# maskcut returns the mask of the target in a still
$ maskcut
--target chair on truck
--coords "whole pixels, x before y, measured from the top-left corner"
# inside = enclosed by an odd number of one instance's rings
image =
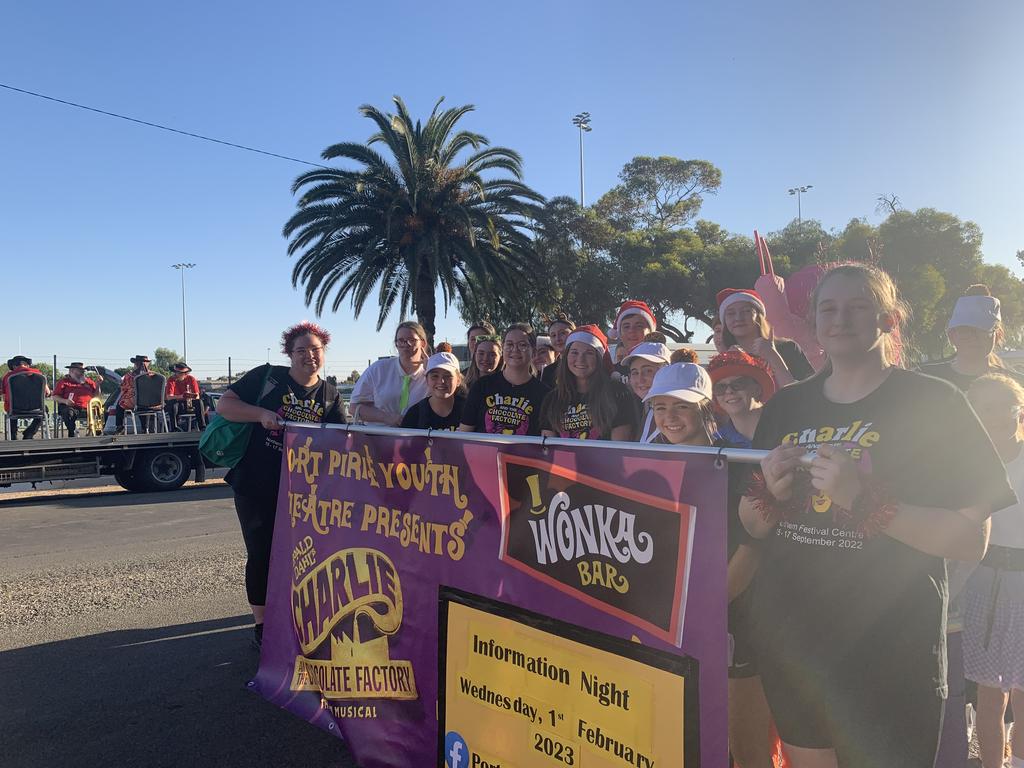
[[[135,397],[135,406],[131,409],[125,409],[125,430],[137,434],[141,418],[147,420],[142,431],[147,432],[169,432],[169,425],[165,409],[166,376],[158,373],[151,373],[147,375],[136,375],[132,381]],[[148,429],[149,419],[153,420],[153,429]]]
[[[43,374],[33,371],[15,371],[8,376],[7,385],[10,402],[4,421],[4,435],[7,440],[17,433],[17,420],[33,421],[40,419],[43,439],[51,439],[50,421],[46,409],[46,399],[47,381]]]

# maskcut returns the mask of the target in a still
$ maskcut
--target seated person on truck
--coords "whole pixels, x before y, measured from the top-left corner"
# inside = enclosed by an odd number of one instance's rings
[[[8,371],[0,380],[0,390],[3,394],[4,408],[7,413],[11,413],[11,403],[10,378],[16,374],[31,373],[42,375],[41,371],[33,367],[31,359],[20,354],[7,361]],[[42,424],[42,417],[31,419],[29,425],[23,432],[23,439],[32,439]],[[18,421],[14,419],[11,423],[11,430],[10,439],[17,439]],[[44,384],[44,396],[50,396],[49,386]]]
[[[150,369],[151,359],[145,355],[137,355],[129,360],[134,366],[133,370],[122,377],[120,386],[121,392],[115,411],[116,434],[124,433],[124,423],[125,411],[136,409],[134,379],[137,377],[155,375]],[[149,432],[148,419],[138,419],[138,432]]]
[[[69,373],[58,381],[51,397],[57,402],[58,412],[67,430],[69,437],[74,438],[76,433],[77,420],[88,415],[89,402],[93,397],[98,397],[100,389],[99,384],[85,375],[85,365],[81,362],[72,362],[67,368]]]
[[[166,409],[171,431],[180,431],[179,417],[191,412],[195,415],[196,428],[202,430],[205,424],[201,393],[198,381],[191,373],[191,369],[185,362],[177,362],[172,367],[172,374],[166,385]]]

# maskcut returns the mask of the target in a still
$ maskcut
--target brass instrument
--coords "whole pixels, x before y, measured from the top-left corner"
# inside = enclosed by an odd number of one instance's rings
[[[87,433],[91,436],[102,436],[105,423],[105,416],[103,404],[105,402],[100,398],[94,397],[90,399],[87,410],[87,421],[86,425]]]

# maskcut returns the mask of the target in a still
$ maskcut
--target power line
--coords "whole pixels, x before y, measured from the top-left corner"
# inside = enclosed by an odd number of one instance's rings
[[[218,144],[298,163],[320,168],[328,168],[328,166],[243,145],[198,134],[116,113],[31,91],[0,83],[0,87],[12,91],[57,103],[162,130]]]

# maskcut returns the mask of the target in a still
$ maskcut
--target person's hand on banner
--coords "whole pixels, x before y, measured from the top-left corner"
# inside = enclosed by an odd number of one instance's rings
[[[785,501],[791,498],[793,491],[794,474],[806,452],[805,447],[781,445],[771,450],[761,462],[761,467],[767,488],[774,498],[780,501]]]
[[[285,424],[278,414],[265,408],[260,418],[260,422],[264,429],[271,431],[275,431],[280,429]]]
[[[818,450],[817,455],[810,465],[811,483],[813,487],[828,496],[836,504],[845,509],[852,509],[855,501],[861,492],[863,485],[858,466],[852,457],[846,451],[831,445],[822,445]]]

